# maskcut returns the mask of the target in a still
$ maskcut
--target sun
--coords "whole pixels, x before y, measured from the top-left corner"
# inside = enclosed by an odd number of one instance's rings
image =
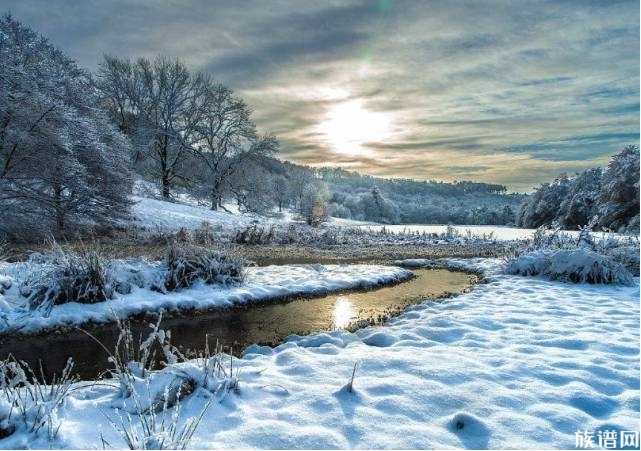
[[[371,150],[367,148],[364,144],[382,141],[390,135],[390,120],[386,113],[369,111],[364,106],[362,100],[356,99],[339,103],[331,107],[327,114],[325,119],[318,127],[318,132],[323,136],[323,140],[331,147],[334,152],[349,155],[364,155],[371,154]]]

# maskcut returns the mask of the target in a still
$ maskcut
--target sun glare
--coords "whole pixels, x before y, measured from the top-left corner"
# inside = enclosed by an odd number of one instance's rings
[[[372,152],[364,145],[367,143],[381,141],[388,137],[390,133],[390,121],[387,113],[374,112],[367,110],[360,99],[356,99],[340,103],[332,107],[328,112],[325,121],[320,124],[318,130],[323,136],[324,141],[336,152],[351,155],[364,155]]]
[[[340,297],[337,301],[334,306],[333,316],[334,328],[337,329],[343,329],[347,327],[355,317],[355,312],[352,303],[349,299],[345,297]]]

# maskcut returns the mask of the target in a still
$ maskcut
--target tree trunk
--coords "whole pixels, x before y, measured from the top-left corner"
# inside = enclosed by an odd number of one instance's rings
[[[169,199],[170,197],[170,184],[168,174],[165,172],[163,172],[162,181],[162,195],[163,199]]]
[[[167,154],[168,140],[166,134],[163,141],[160,145],[161,147],[158,153],[160,159],[161,171],[162,195],[163,199],[170,199],[170,172],[171,170],[168,166],[168,152]]]
[[[212,211],[216,211],[218,210],[219,202],[219,197],[216,190],[214,189],[212,189],[211,198],[211,209]]]
[[[64,210],[62,204],[62,188],[59,186],[54,186],[54,203],[56,222],[56,227],[58,234],[62,234],[64,229],[64,225],[65,215]]]

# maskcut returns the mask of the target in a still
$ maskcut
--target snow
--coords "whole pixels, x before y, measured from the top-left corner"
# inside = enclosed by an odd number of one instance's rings
[[[458,448],[487,449],[575,448],[575,431],[589,430],[596,439],[598,430],[639,431],[639,278],[635,278],[633,286],[571,284],[503,274],[503,261],[479,260],[451,260],[451,265],[484,271],[487,283],[476,286],[471,292],[440,302],[427,302],[414,306],[382,327],[370,327],[351,333],[337,331],[303,337],[294,336],[276,349],[254,346],[232,364],[239,370],[239,390],[211,403],[188,447],[202,449],[270,448],[275,449],[381,448],[390,449]],[[114,406],[122,405],[117,388],[99,385],[76,389],[58,413],[62,427],[53,443],[18,432],[0,442],[0,447],[93,448],[101,435],[114,448],[126,446],[104,416],[114,417]],[[210,398],[201,388],[182,401],[181,421],[199,414]],[[346,386],[357,363],[352,393]],[[184,363],[186,373],[196,371],[196,362]]]
[[[122,318],[140,313],[164,310],[168,311],[184,309],[201,310],[217,307],[223,307],[254,301],[263,301],[276,297],[325,292],[358,287],[366,287],[408,278],[412,273],[400,268],[376,265],[322,265],[318,264],[253,267],[246,268],[245,280],[241,285],[227,287],[199,284],[192,288],[163,294],[151,290],[160,263],[149,263],[141,259],[122,263],[114,271],[118,273],[117,279],[126,278],[123,274],[128,273],[141,281],[142,288],[132,284],[131,294],[119,295],[114,299],[92,304],[81,304],[73,302],[54,306],[47,317],[36,311],[29,311],[24,304],[25,300],[19,293],[20,282],[29,273],[38,272],[37,263],[0,264],[0,282],[7,286],[11,281],[11,288],[0,294],[0,333],[18,330],[23,333],[31,333],[55,327],[81,324],[87,322],[107,322],[115,320],[114,315]]]
[[[461,236],[466,236],[469,231],[472,236],[483,237],[489,237],[491,233],[493,239],[505,241],[510,240],[531,239],[536,229],[525,229],[503,226],[461,225],[430,225],[412,224],[404,225],[376,225],[362,226],[363,229],[377,232],[384,229],[390,232],[399,233],[420,233],[444,235],[447,231],[448,227],[452,227]]]
[[[520,228],[504,226],[486,225],[429,225],[364,225],[360,227],[367,231],[378,232],[384,229],[389,232],[397,233],[405,233],[436,234],[441,235],[446,234],[449,226],[455,230],[459,236],[464,237],[468,236],[488,239],[504,241],[532,239],[536,229]],[[591,232],[592,237],[596,240],[618,239],[627,236],[608,232]],[[580,231],[576,230],[561,231],[566,235],[575,239],[579,237]]]
[[[190,229],[197,229],[206,221],[220,230],[224,229],[237,229],[247,227],[252,221],[256,221],[257,217],[251,215],[235,214],[222,211],[216,211],[203,207],[174,202],[170,202],[144,197],[131,196],[135,203],[132,208],[132,214],[137,225],[147,229],[176,230],[181,228]]]
[[[197,203],[191,198],[180,194],[173,203],[167,201],[146,197],[132,196],[133,205],[132,214],[135,224],[147,230],[177,231],[181,228],[192,230],[200,228],[204,222],[208,222],[214,231],[229,232],[245,228],[254,223],[284,227],[291,223],[301,223],[292,211],[284,210],[278,218],[268,218],[254,214],[246,213],[240,213],[236,207],[232,205],[224,206],[228,211],[221,210],[215,211]],[[327,225],[341,227],[351,227],[368,226],[374,223],[329,217]]]

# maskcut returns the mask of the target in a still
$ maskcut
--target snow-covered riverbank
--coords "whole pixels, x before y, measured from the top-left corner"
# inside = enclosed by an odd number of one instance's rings
[[[199,283],[194,287],[164,294],[145,288],[131,287],[132,292],[106,301],[93,304],[81,304],[74,302],[54,306],[47,316],[38,311],[30,311],[19,291],[20,282],[29,274],[39,270],[31,263],[0,263],[0,281],[6,288],[0,296],[0,333],[34,333],[47,329],[77,325],[89,322],[103,323],[115,320],[114,316],[121,318],[141,313],[180,310],[204,310],[217,307],[226,307],[247,302],[260,301],[281,297],[319,293],[359,287],[369,287],[406,279],[411,276],[411,272],[395,267],[376,265],[321,265],[317,264],[256,267],[247,268],[244,282],[237,286],[224,287]],[[140,261],[126,263],[140,274],[156,272],[152,263]]]
[[[489,282],[446,302],[427,302],[411,308],[384,327],[370,327],[353,333],[335,332],[293,338],[277,348],[254,347],[247,350],[243,358],[233,360],[240,375],[239,391],[210,404],[188,446],[192,448],[388,448],[575,448],[576,431],[587,431],[598,445],[598,431],[639,432],[639,278],[632,287],[577,285],[501,274],[499,260],[479,260],[455,263],[484,271]],[[114,406],[122,405],[117,388],[98,386],[75,390],[58,413],[61,429],[53,442],[18,432],[0,442],[0,447],[94,448],[101,435],[114,448],[124,448],[125,443],[104,416],[114,417]],[[183,400],[179,423],[201,412],[210,395],[200,388]],[[358,361],[352,393],[345,387]],[[183,372],[195,371],[196,363],[186,363]]]

